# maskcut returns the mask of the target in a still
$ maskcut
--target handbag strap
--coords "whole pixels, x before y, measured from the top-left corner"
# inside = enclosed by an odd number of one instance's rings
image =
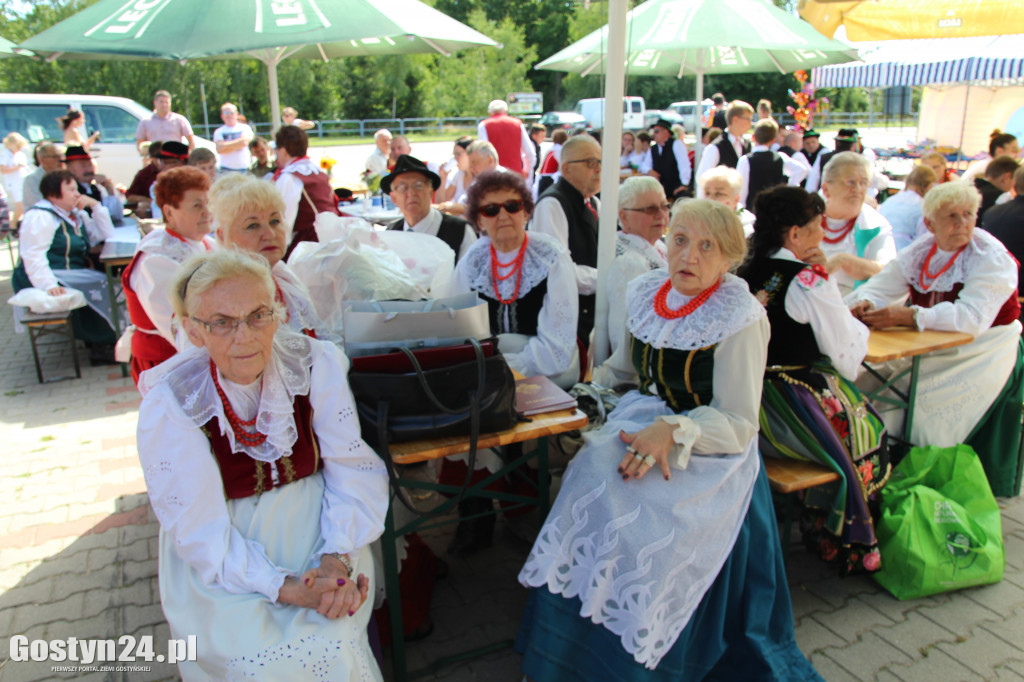
[[[449,514],[447,510],[441,511],[437,509],[426,511],[416,508],[408,498],[400,485],[388,443],[387,430],[389,415],[390,401],[381,399],[378,403],[377,428],[377,443],[378,453],[384,462],[392,489],[399,502],[411,512],[421,517],[434,518]],[[454,506],[461,502],[471,482],[475,467],[480,426],[480,417],[481,403],[485,382],[485,367],[483,350],[477,340],[469,339],[475,350],[478,379],[477,389],[470,391],[470,438],[466,478],[455,499]],[[427,384],[423,371],[414,355],[406,349],[402,349],[412,363],[422,388],[436,408],[450,414],[463,410],[450,410],[439,401]]]

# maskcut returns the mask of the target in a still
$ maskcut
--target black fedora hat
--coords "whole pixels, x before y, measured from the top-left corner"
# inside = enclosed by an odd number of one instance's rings
[[[94,158],[90,153],[81,146],[69,146],[66,150],[65,155],[63,160],[66,162],[77,160],[86,160]]]
[[[663,118],[659,118],[653,125],[652,127],[661,127],[668,131],[668,132],[673,133],[672,124],[667,120]]]
[[[172,141],[164,141],[158,154],[158,158],[165,159],[176,159],[186,163],[188,159],[189,153],[188,146],[180,142]]]
[[[401,155],[398,159],[395,166],[392,171],[381,179],[380,185],[383,192],[390,193],[392,181],[401,174],[413,172],[421,174],[429,178],[434,190],[438,189],[441,181],[439,175],[429,170],[425,163],[418,159],[409,155]]]

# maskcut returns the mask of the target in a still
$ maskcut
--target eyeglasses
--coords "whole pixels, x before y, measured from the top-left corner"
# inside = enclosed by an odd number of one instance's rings
[[[479,208],[479,212],[486,217],[497,217],[503,207],[508,214],[516,214],[523,210],[525,204],[520,200],[510,200],[500,204],[496,203],[483,205]]]
[[[411,190],[415,192],[420,192],[424,190],[428,187],[428,183],[425,181],[414,181],[412,184],[405,183],[393,185],[391,189],[392,192],[400,194],[406,194]]]
[[[191,319],[205,327],[210,334],[222,337],[232,335],[236,332],[240,325],[244,323],[252,330],[260,330],[269,326],[274,319],[276,313],[272,310],[259,310],[243,318],[222,317],[208,322],[191,315]]]
[[[591,158],[589,159],[582,159],[578,160],[564,161],[563,164],[566,165],[574,163],[584,163],[589,170],[596,170],[602,168],[602,163],[601,159]]]
[[[846,187],[852,190],[857,189],[866,189],[869,185],[869,181],[866,179],[854,179],[846,179],[841,181]]]
[[[641,212],[649,216],[654,217],[658,216],[661,213],[668,213],[670,210],[672,205],[668,203],[663,203],[640,208],[625,208],[624,210],[636,212]]]

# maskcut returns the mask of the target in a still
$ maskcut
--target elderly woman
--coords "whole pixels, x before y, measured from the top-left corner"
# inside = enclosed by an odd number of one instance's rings
[[[137,385],[140,372],[159,364],[176,353],[175,343],[180,321],[174,320],[174,314],[168,294],[170,282],[177,274],[181,263],[193,255],[211,250],[216,243],[209,235],[212,219],[207,203],[207,195],[210,185],[208,176],[197,168],[181,167],[167,170],[159,175],[154,187],[155,200],[164,215],[166,229],[152,231],[142,239],[134,257],[121,276],[127,306],[134,330],[131,337],[131,376]]]
[[[821,217],[825,209],[821,197],[797,187],[779,186],[761,193],[756,202],[757,215],[751,257],[739,272],[766,309],[771,329],[761,414],[761,454],[814,461],[838,473],[844,482],[829,489],[816,488],[805,497],[805,539],[814,544],[822,558],[837,563],[840,573],[878,570],[880,562],[868,500],[887,477],[888,458],[879,448],[880,438],[851,438],[851,434],[882,433],[882,422],[872,411],[860,416],[864,400],[853,383],[867,350],[868,329],[850,314],[834,281],[820,265]]]
[[[912,432],[906,438],[917,445],[950,446],[966,442],[978,452],[995,496],[1015,496],[1021,487],[1021,464],[1018,449],[1024,368],[1022,364],[1016,262],[1003,245],[987,232],[973,229],[981,196],[965,181],[952,181],[933,188],[924,199],[924,218],[928,233],[915,240],[878,274],[846,299],[854,315],[873,328],[908,326],[921,330],[956,331],[973,335],[976,340],[966,345],[929,354],[921,360]],[[908,364],[907,360],[890,368],[895,371]],[[909,294],[909,306],[902,303]],[[902,415],[895,415],[894,426]]]
[[[765,311],[743,281],[727,272],[744,259],[745,241],[736,214],[714,201],[695,200],[676,205],[668,233],[668,269],[646,273],[628,285],[630,354],[639,387],[625,395],[600,431],[588,435],[583,449],[570,462],[560,492],[518,579],[531,590],[517,646],[523,653],[523,672],[534,682],[579,680],[820,679],[796,646],[790,601],[767,480],[757,452],[758,414],[769,332]]]
[[[704,198],[721,203],[735,212],[739,218],[743,227],[745,236],[749,237],[753,233],[755,218],[754,214],[739,203],[744,183],[743,177],[736,169],[725,166],[717,166],[703,174],[698,180]]]
[[[520,175],[503,171],[488,171],[479,175],[467,193],[467,218],[481,229],[482,235],[459,261],[454,274],[453,293],[476,292],[488,305],[491,332],[498,337],[500,348],[510,368],[527,377],[543,375],[566,389],[578,381],[579,365],[576,338],[578,303],[575,268],[566,250],[552,236],[525,230],[534,206],[530,191]],[[455,554],[472,552],[490,544],[494,523],[493,515],[460,522],[449,552]],[[442,483],[462,485],[466,479],[466,457],[462,455],[444,460],[439,478]],[[473,483],[502,468],[502,460],[493,450],[482,450],[477,455]],[[490,500],[469,497],[459,504],[460,517],[473,516],[492,509]],[[488,489],[504,491],[507,482],[502,478]]]
[[[835,277],[841,293],[846,295],[870,277],[878,273],[897,254],[891,226],[875,209],[865,204],[872,171],[870,163],[864,156],[855,152],[841,152],[834,155],[823,170],[822,192],[826,201],[826,210],[821,222],[824,233],[821,248],[827,258],[826,271]]]
[[[677,205],[668,231],[669,268],[650,271],[630,283],[628,294],[631,359],[639,387],[623,397],[600,431],[588,435],[583,450],[568,464],[561,490],[518,579],[530,591],[517,645],[523,653],[523,672],[534,682],[576,680],[819,679],[794,640],[793,618],[768,485],[757,450],[758,416],[769,331],[764,307],[729,270],[744,259],[743,231],[734,213],[716,202],[696,200]]]
[[[20,232],[20,259],[13,273],[12,284],[15,292],[32,286],[54,296],[66,293],[65,286],[83,291],[88,306],[72,311],[71,319],[75,337],[90,345],[90,358],[93,364],[113,364],[113,344],[118,340],[111,321],[111,304],[106,276],[93,268],[89,258],[89,249],[103,242],[113,234],[113,227],[108,210],[96,200],[80,194],[74,177],[68,170],[57,170],[46,174],[39,185],[43,199],[27,211]],[[92,209],[91,217],[85,210]]]
[[[224,246],[229,246],[263,256],[270,264],[276,291],[276,299],[283,307],[282,323],[291,330],[313,336],[323,336],[325,329],[315,310],[308,290],[283,260],[289,239],[288,230],[284,221],[285,206],[282,196],[274,185],[249,175],[229,173],[215,182],[210,191],[210,208],[215,219],[217,241]]]
[[[180,663],[182,679],[256,679],[260,680],[381,679],[366,636],[371,607],[365,604],[374,572],[369,544],[382,534],[388,501],[386,472],[377,455],[362,440],[346,377],[348,361],[336,346],[278,328],[283,309],[275,300],[275,283],[265,262],[247,253],[222,249],[187,260],[172,284],[171,301],[193,347],[141,375],[139,387],[144,396],[139,416],[138,448],[153,509],[160,523],[159,573],[162,605],[174,637],[195,635],[201,643],[196,661]]]
[[[616,236],[615,257],[601,281],[608,299],[608,335],[612,355],[628,353],[626,289],[630,281],[652,270],[666,267],[666,248],[663,239],[668,223],[670,206],[660,183],[654,177],[638,176],[624,180],[619,190],[619,218],[622,230]],[[618,358],[595,370],[594,380],[599,384],[615,386],[624,378],[615,376],[612,368],[629,364],[628,358]]]

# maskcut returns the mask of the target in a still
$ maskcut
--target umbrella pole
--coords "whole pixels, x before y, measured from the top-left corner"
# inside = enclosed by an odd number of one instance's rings
[[[601,203],[599,217],[598,256],[598,278],[595,309],[595,335],[591,350],[594,367],[603,362],[611,352],[608,331],[608,294],[603,284],[603,276],[608,270],[613,259],[617,228],[620,146],[622,134],[625,61],[626,18],[628,9],[628,0],[609,0],[608,14],[609,24],[606,74],[605,111],[602,141]]]
[[[696,196],[696,189],[698,186],[696,172],[699,165],[703,150],[702,136],[703,120],[703,101],[704,97],[703,82],[704,74],[698,62],[698,69],[696,73],[696,96],[695,119],[697,123],[695,127],[696,140],[695,145],[694,164],[691,170],[691,178],[694,189],[694,196]]]
[[[273,58],[265,62],[268,72],[269,92],[271,108],[271,136],[275,133],[280,124],[281,119],[280,114],[279,89],[277,71],[277,60]]]

